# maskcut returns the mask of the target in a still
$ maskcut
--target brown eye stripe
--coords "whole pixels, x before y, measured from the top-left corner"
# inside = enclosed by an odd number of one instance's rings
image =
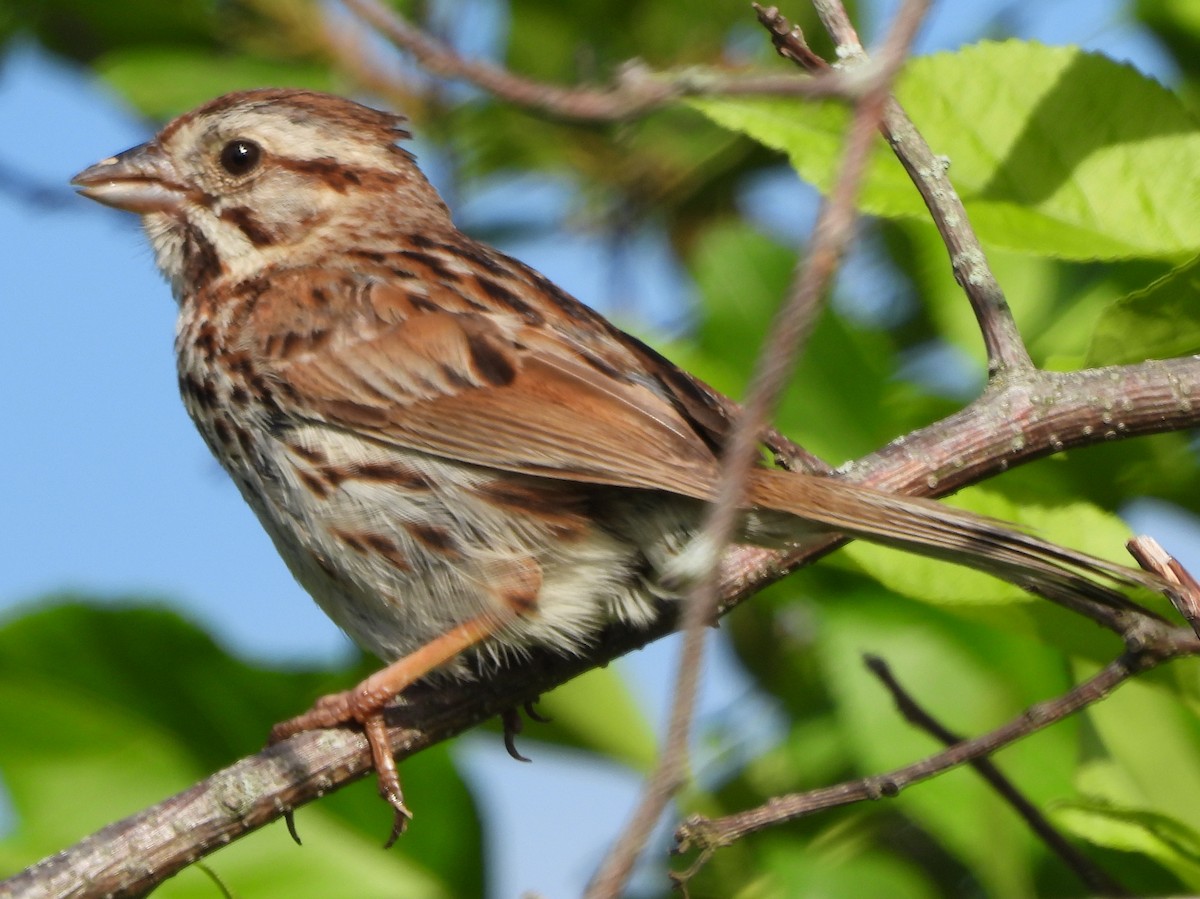
[[[273,157],[272,161],[278,167],[304,175],[317,177],[332,189],[339,193],[345,193],[351,185],[357,186],[362,183],[364,173],[332,158],[298,159],[283,157]]]

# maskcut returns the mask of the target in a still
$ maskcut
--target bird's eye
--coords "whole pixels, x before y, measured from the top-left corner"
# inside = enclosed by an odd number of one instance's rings
[[[222,149],[219,158],[221,166],[230,174],[236,176],[243,176],[253,171],[258,165],[261,159],[262,151],[259,145],[255,142],[243,139],[230,140]]]

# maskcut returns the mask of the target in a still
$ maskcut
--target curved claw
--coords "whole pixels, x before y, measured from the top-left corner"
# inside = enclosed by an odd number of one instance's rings
[[[289,834],[297,846],[303,845],[296,828],[294,810],[290,808],[282,814]]]
[[[518,711],[513,707],[500,714],[503,729],[505,749],[511,757],[518,761],[528,763],[533,760],[522,755],[516,748],[515,738],[523,730],[523,722]]]
[[[526,716],[532,720],[539,723],[549,723],[553,720],[549,716],[545,716],[536,710],[536,705],[539,700],[539,698],[523,704],[523,710]]]
[[[401,807],[393,806],[394,810],[393,825],[388,838],[385,842],[383,847],[385,850],[391,848],[406,829],[409,821],[412,817],[411,813],[401,802]]]

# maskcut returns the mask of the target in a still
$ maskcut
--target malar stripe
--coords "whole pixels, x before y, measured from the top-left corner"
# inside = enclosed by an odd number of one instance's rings
[[[246,207],[229,207],[221,211],[220,218],[224,221],[229,222],[239,229],[243,234],[254,246],[259,247],[269,246],[275,242],[275,236],[256,220],[251,210]]]
[[[190,292],[194,294],[206,286],[223,272],[223,266],[213,244],[196,228],[187,227],[183,245],[183,282],[188,284]]]

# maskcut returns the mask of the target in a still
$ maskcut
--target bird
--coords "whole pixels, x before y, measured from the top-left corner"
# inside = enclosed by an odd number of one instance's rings
[[[580,654],[607,624],[647,625],[660,602],[678,598],[703,562],[698,532],[718,489],[722,453],[739,413],[738,405],[562,290],[534,269],[464,234],[403,143],[410,138],[404,117],[334,95],[274,87],[223,95],[171,121],[149,141],[81,171],[72,182],[87,199],[137,214],[179,308],[175,345],[180,393],[201,435],[253,510],[296,579],[340,629],[387,665],[352,690],[320,698],[310,710],[274,727],[273,741],[310,729],[358,724],[368,739],[382,794],[395,810],[392,843],[409,818],[384,726],[383,709],[408,686],[431,677],[469,678],[536,647]],[[1004,523],[923,499],[894,495],[821,474],[787,471],[761,460],[750,474],[740,512],[738,543],[784,548],[817,533],[857,537],[967,565],[1049,597],[1088,596],[1113,605],[1126,602],[1118,586],[1163,587],[1152,575],[1058,546]]]

